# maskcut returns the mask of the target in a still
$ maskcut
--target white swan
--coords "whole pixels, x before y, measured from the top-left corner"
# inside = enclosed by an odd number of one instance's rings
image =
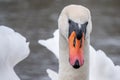
[[[14,66],[21,61],[26,58],[29,54],[29,44],[30,43],[26,42],[26,38],[25,38],[21,35],[13,30],[5,26],[0,26],[0,80],[20,80],[20,79],[16,74],[14,71]]]
[[[58,22],[59,31],[54,32],[54,37],[47,40],[39,40],[39,43],[47,48],[54,53],[59,60],[59,70],[58,74],[55,72],[49,69],[47,71],[49,75],[49,77],[53,80],[120,80],[120,75],[119,77],[120,71],[120,66],[115,66],[111,60],[106,56],[104,52],[100,50],[96,51],[91,45],[90,47],[90,34],[92,27],[91,21],[91,17],[90,13],[88,9],[82,6],[78,5],[71,5],[64,8],[60,15]],[[78,50],[76,49],[72,49],[71,47],[75,47],[76,48],[76,46],[79,46],[79,50],[82,52],[77,52],[77,54],[82,54],[77,56],[74,50]],[[71,57],[72,54],[72,59]],[[90,55],[90,60],[89,58]],[[72,50],[74,51],[71,51]],[[71,53],[72,52],[74,53]]]

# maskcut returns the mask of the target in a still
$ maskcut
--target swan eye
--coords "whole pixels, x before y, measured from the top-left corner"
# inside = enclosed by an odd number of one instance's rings
[[[69,18],[68,23],[71,24],[71,20]]]

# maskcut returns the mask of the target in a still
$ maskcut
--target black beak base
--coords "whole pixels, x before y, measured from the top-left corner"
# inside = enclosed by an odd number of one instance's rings
[[[77,36],[76,37],[79,41],[82,37],[82,36],[83,31],[86,36],[86,29],[88,22],[86,22],[83,24],[81,24],[81,28],[79,28],[78,23],[76,23],[73,21],[69,19],[68,23],[69,21],[69,37],[73,31],[75,31]]]

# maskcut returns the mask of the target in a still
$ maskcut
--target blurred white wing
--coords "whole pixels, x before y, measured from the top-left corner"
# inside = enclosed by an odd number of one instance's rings
[[[96,51],[91,45],[90,50],[90,80],[120,80],[120,75],[119,77],[120,71],[120,66],[118,66],[114,65],[114,64],[110,58],[106,56],[106,54],[101,50]]]
[[[24,59],[28,56],[29,52],[29,44],[30,43],[26,42],[26,38],[21,35],[10,28],[9,28],[5,26],[0,26],[0,80],[20,80],[19,78],[14,71],[14,69],[13,69],[16,64]]]
[[[51,79],[52,80],[58,80],[58,74],[52,70],[50,69],[45,70],[47,71],[48,75]]]
[[[59,41],[59,30],[58,29],[56,30],[55,31],[53,34],[54,37],[52,38],[50,38],[46,40],[39,40],[38,42],[52,52],[53,52],[56,57],[59,58],[59,43],[58,45]]]

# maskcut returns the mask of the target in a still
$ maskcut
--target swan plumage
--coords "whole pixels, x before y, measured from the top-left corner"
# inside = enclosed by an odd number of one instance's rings
[[[91,45],[90,47],[90,80],[120,80],[120,75],[119,77],[120,71],[120,66],[116,65],[114,65],[114,64],[110,58],[108,57],[107,56],[102,50],[95,50]],[[58,59],[59,61],[59,30],[57,30],[53,33],[54,35],[54,37],[52,38],[50,38],[46,40],[39,40],[39,43],[45,47],[53,53]],[[58,75],[57,75],[58,73],[50,69],[47,69],[48,76],[52,79],[50,80],[58,80]],[[57,46],[52,45],[54,44]],[[51,45],[48,44],[51,43]],[[52,47],[53,49],[50,48]]]
[[[28,56],[30,51],[29,48],[29,42],[26,42],[26,38],[22,36],[22,35],[17,32],[16,32],[12,29],[8,27],[1,25],[0,28],[0,79],[3,80],[20,80],[20,79],[17,75],[14,70],[14,66],[18,63],[24,59]]]

